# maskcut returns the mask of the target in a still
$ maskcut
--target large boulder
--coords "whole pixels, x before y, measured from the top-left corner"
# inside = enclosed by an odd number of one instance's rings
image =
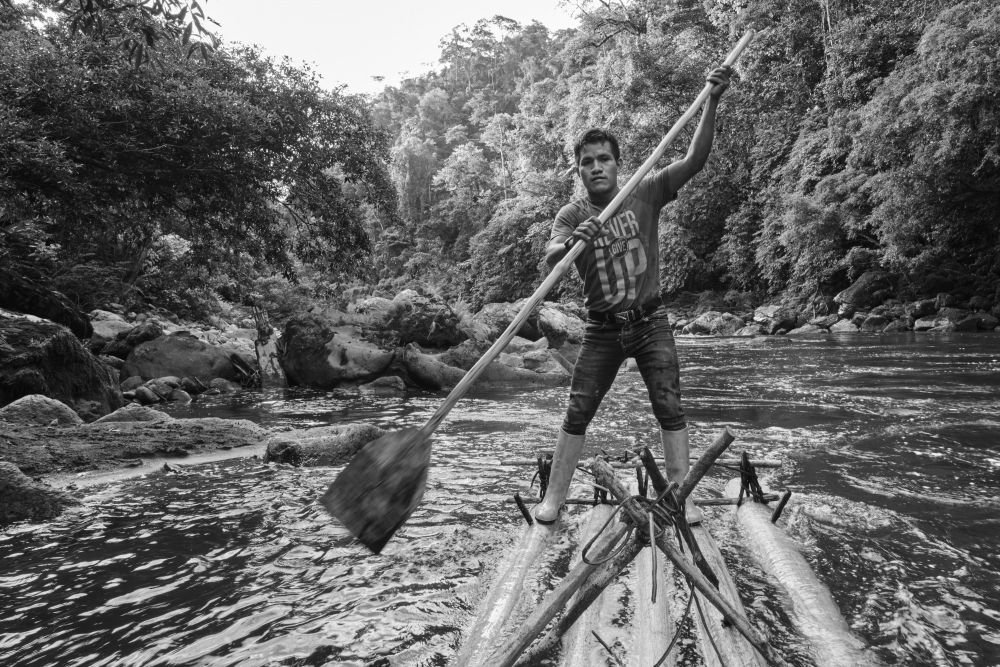
[[[30,479],[15,464],[5,461],[0,461],[0,525],[8,524],[20,520],[39,521],[50,519],[60,514],[66,507],[79,504],[77,500],[66,493]]]
[[[45,287],[43,283],[34,281],[9,267],[0,266],[0,308],[8,309],[15,312],[30,314],[67,327],[74,335],[83,340],[89,339],[94,331],[88,317],[78,310],[66,296],[59,292]]]
[[[9,318],[0,316],[0,405],[6,405],[24,396],[39,394],[61,401],[78,413],[104,415],[120,407],[124,402],[118,383],[117,373],[92,355],[74,334],[61,325],[43,320],[22,318]]]
[[[461,318],[448,304],[438,297],[424,296],[413,290],[405,290],[396,295],[384,321],[384,327],[395,332],[401,345],[412,343],[431,348],[448,348],[469,338],[461,327]]]
[[[232,359],[233,351],[210,345],[185,332],[177,332],[170,335],[160,337],[138,344],[128,356],[120,373],[121,377],[139,376],[145,380],[167,376],[190,377],[206,382],[214,378],[222,378],[239,382],[244,377]],[[240,358],[244,365],[255,365],[255,360]]]
[[[346,464],[367,443],[387,433],[376,426],[368,424],[344,424],[288,431],[272,435],[267,444],[264,461],[300,465],[332,466]]]
[[[537,315],[538,328],[552,347],[560,348],[567,343],[582,344],[586,326],[584,321],[576,315],[568,312],[556,304],[546,302],[539,309]]]
[[[119,335],[126,335],[135,325],[126,321],[120,314],[102,310],[95,310],[89,313],[93,330],[89,347],[94,353],[100,353],[107,344],[117,339]]]
[[[496,340],[514,320],[526,302],[526,298],[512,303],[493,303],[485,304],[473,317],[473,321],[484,326],[489,333],[489,340]],[[537,313],[531,313],[515,334],[532,341],[540,339],[543,335],[538,324]]]
[[[349,325],[334,327],[316,316],[308,315],[288,321],[283,335],[284,347],[280,362],[290,385],[300,385],[321,388],[334,388],[343,384],[367,382],[386,373],[394,359],[394,353],[383,349],[364,338],[360,329]]]
[[[81,417],[64,403],[55,399],[42,395],[28,395],[18,399],[0,409],[0,419],[11,423],[45,425],[76,425],[84,423]]]
[[[894,293],[893,278],[888,272],[877,270],[870,270],[865,272],[849,287],[839,293],[834,297],[834,301],[839,304],[842,315],[847,316],[849,311],[869,309],[880,304]]]
[[[164,335],[164,330],[161,324],[154,320],[147,320],[140,324],[119,332],[113,340],[109,342],[100,350],[100,354],[115,357],[126,360],[135,348],[145,342],[152,341]]]
[[[767,334],[772,335],[782,330],[787,331],[794,329],[798,326],[798,313],[793,310],[782,305],[771,304],[761,306],[755,309],[753,317],[753,322],[762,326]]]
[[[700,315],[694,320],[686,325],[682,330],[683,334],[726,336],[734,335],[744,327],[745,323],[742,319],[730,313],[723,313],[716,311],[708,311]]]

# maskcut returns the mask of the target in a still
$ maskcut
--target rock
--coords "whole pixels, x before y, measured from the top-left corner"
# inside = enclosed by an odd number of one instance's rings
[[[986,312],[990,310],[992,306],[992,301],[988,296],[976,295],[970,298],[969,303],[969,308],[974,311],[979,311]]]
[[[936,308],[939,310],[950,307],[954,307],[959,304],[959,300],[955,295],[948,293],[940,293],[936,295],[935,302]]]
[[[225,394],[236,393],[242,390],[242,386],[224,378],[213,378],[209,383],[209,390],[218,393]]]
[[[346,424],[294,430],[272,435],[267,444],[267,450],[264,458],[264,462],[291,462],[296,460],[305,465],[332,466],[347,463],[365,444],[384,435],[387,432],[373,425],[363,424]]]
[[[906,318],[901,318],[889,322],[882,330],[883,333],[895,333],[909,331],[912,327],[913,322]]]
[[[836,323],[840,319],[838,315],[834,314],[830,314],[819,317],[816,317],[808,321],[807,324],[821,328],[828,329]]]
[[[860,331],[869,333],[876,332],[880,332],[889,324],[889,318],[883,315],[878,315],[872,314],[865,318],[860,327]]]
[[[184,390],[178,388],[172,390],[167,399],[169,401],[184,404],[192,403],[192,396]]]
[[[95,309],[88,313],[88,316],[92,323],[111,321],[120,322],[125,322],[124,318],[118,313],[106,310],[99,309]]]
[[[78,339],[88,340],[94,332],[90,320],[72,304],[65,295],[27,278],[5,263],[0,265],[0,307],[14,312],[33,315],[68,328]]]
[[[917,332],[922,332],[933,331],[937,332],[953,330],[954,324],[950,319],[944,316],[935,316],[920,318],[914,322],[913,330]]]
[[[978,329],[985,331],[990,331],[995,329],[1000,323],[1000,319],[988,313],[983,313],[979,315]]]
[[[728,336],[733,335],[745,326],[744,320],[729,313],[721,313],[717,311],[709,311],[698,316],[695,320],[684,327],[682,333],[686,334]]]
[[[514,355],[502,352],[497,357],[497,361],[502,364],[514,368],[524,368],[524,361],[522,355]]]
[[[198,395],[208,390],[208,387],[196,378],[185,377],[180,380],[180,388],[192,395]]]
[[[514,354],[526,354],[534,351],[546,349],[552,347],[547,338],[543,337],[533,341],[527,339],[519,336],[514,336],[505,348],[505,351]],[[488,348],[482,347],[483,351]]]
[[[733,335],[743,337],[751,337],[761,335],[768,335],[763,325],[755,323],[744,326]]]
[[[140,343],[130,353],[121,372],[126,377],[137,375],[145,379],[157,378],[165,376],[196,377],[204,381],[217,377],[232,380],[239,380],[241,376],[230,358],[232,353],[224,349],[207,344],[188,334],[176,333]]]
[[[133,350],[142,343],[155,340],[165,334],[163,328],[156,320],[148,320],[117,334],[115,340],[110,342],[101,349],[101,354],[118,357],[127,360]]]
[[[552,303],[546,303],[538,310],[537,317],[538,328],[552,347],[559,348],[568,342],[573,343],[581,343],[585,332],[585,322],[577,316],[565,312]]]
[[[347,383],[370,381],[388,371],[395,355],[364,339],[360,330],[352,326],[331,327],[318,317],[309,315],[304,317],[294,318],[287,323],[283,336],[285,346],[280,362],[290,385],[300,385],[328,389]]]
[[[63,326],[50,322],[0,317],[0,339],[6,343],[0,350],[0,405],[5,405],[23,396],[39,394],[58,400],[74,409],[79,405],[96,405],[99,414],[106,414],[123,405],[124,399],[118,386],[118,374],[91,354],[73,334]]]
[[[426,389],[434,390],[451,389],[466,375],[465,369],[450,366],[440,360],[441,355],[424,354],[413,344],[404,349],[401,361],[408,377],[416,385]],[[473,386],[479,388],[486,386],[516,386],[527,388],[562,386],[568,384],[571,375],[563,368],[560,372],[539,373],[522,368],[515,368],[495,360],[484,368]]]
[[[121,384],[122,391],[133,391],[144,384],[143,379],[139,376],[131,376],[125,379]]]
[[[825,335],[830,332],[826,328],[808,323],[804,325],[791,330],[787,332],[786,336],[806,336]]]
[[[855,309],[867,309],[880,304],[893,293],[893,277],[888,272],[877,270],[870,270],[864,272],[852,285],[835,296],[834,301],[842,306],[846,306]]]
[[[89,346],[92,351],[99,352],[110,342],[116,339],[119,335],[132,329],[134,325],[127,322],[119,316],[114,316],[118,319],[105,319],[92,321],[93,333],[91,337]]]
[[[179,456],[247,446],[257,446],[262,451],[267,434],[266,430],[247,420],[235,419],[200,418],[196,419],[167,419],[144,421],[109,421],[71,426],[50,427],[29,425],[5,427],[0,442],[0,459],[13,463],[27,475],[34,476],[51,473],[120,468],[124,462],[155,456]]]
[[[134,404],[130,404],[119,409],[95,421],[94,423],[119,422],[155,422],[173,420],[171,416],[158,410]]]
[[[395,297],[384,322],[384,327],[397,333],[399,344],[404,345],[415,343],[424,347],[444,348],[453,346],[469,338],[461,327],[461,318],[449,305],[439,298],[431,296],[424,296],[413,290],[404,290]]]
[[[134,399],[142,405],[149,405],[162,402],[165,399],[144,384],[143,386],[138,387],[132,392]]]
[[[360,385],[358,388],[362,394],[385,395],[405,395],[406,391],[406,385],[403,379],[398,376],[385,376],[374,380],[368,383]]]
[[[60,401],[41,395],[29,395],[20,398],[0,409],[0,420],[14,423],[44,425],[75,425],[84,423],[81,417],[69,407]]]
[[[855,333],[859,332],[858,326],[848,319],[844,319],[839,321],[829,328],[830,333]]]
[[[468,340],[452,348],[436,355],[437,359],[444,364],[465,370],[469,370],[483,355],[491,346],[491,344],[472,340]],[[517,347],[513,345],[513,340],[526,340],[515,337],[505,349],[505,353],[512,353],[517,351]]]
[[[936,312],[937,308],[936,301],[932,299],[925,299],[907,304],[904,308],[905,314],[915,319],[923,318]]]
[[[98,360],[118,372],[124,365],[124,360],[120,358],[107,355],[98,355]]]
[[[163,379],[155,378],[144,383],[144,386],[148,388],[161,398],[163,400],[167,400],[174,388],[171,384],[162,380]]]
[[[798,324],[798,314],[793,310],[784,306],[778,305],[765,305],[755,309],[752,322],[762,325],[766,334],[774,334],[783,329],[787,331],[796,328]]]
[[[485,304],[473,317],[474,322],[481,324],[490,332],[488,338],[495,341],[506,329],[515,318],[526,302],[526,298],[513,303],[495,303]],[[532,341],[540,339],[543,335],[538,325],[537,313],[532,313],[517,331],[517,335]]]
[[[43,484],[34,481],[21,472],[17,466],[10,462],[0,461],[0,524],[8,524],[20,520],[37,521],[47,520],[59,515],[67,507],[80,504],[77,500],[65,493]]]

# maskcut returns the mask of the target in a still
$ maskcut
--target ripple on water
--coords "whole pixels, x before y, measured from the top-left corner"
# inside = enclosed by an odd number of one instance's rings
[[[294,469],[236,460],[87,489],[85,505],[48,524],[16,524],[0,532],[0,663],[7,665],[444,665],[450,661],[501,556],[522,526],[511,493],[536,494],[531,467],[501,462],[551,450],[562,418],[566,389],[532,392],[501,391],[471,396],[459,403],[435,435],[425,500],[380,557],[369,554],[315,502],[339,468]],[[1000,363],[989,339],[839,337],[825,340],[678,339],[693,446],[699,452],[727,424],[736,430],[734,450],[783,461],[781,469],[766,472],[775,487],[795,490],[784,520],[853,626],[893,664],[1000,664],[1000,559],[997,539],[1000,453]],[[171,409],[176,416],[246,417],[270,426],[303,426],[363,420],[391,430],[424,424],[443,397],[422,393],[400,400],[342,392],[291,390],[202,401]],[[810,664],[773,586],[742,549],[721,508],[707,508],[711,526],[736,576],[751,616],[796,667]],[[617,451],[642,443],[658,449],[658,432],[638,373],[622,372],[588,432],[589,451]],[[569,533],[545,561],[553,570],[531,584],[538,595],[569,567],[573,539]],[[624,607],[604,633],[615,646],[626,646],[631,613]],[[703,482],[702,495],[718,494],[733,471],[716,470]],[[638,594],[624,582],[614,591],[624,602]],[[687,635],[682,639],[690,664],[698,661]],[[573,495],[590,495],[581,484]]]

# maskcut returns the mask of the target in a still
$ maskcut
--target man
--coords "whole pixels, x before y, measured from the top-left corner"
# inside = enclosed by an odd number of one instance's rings
[[[618,193],[619,146],[614,136],[602,130],[588,130],[574,146],[577,170],[587,195],[563,207],[555,218],[545,256],[550,267],[559,262],[575,242],[589,244],[575,261],[583,282],[588,313],[585,336],[572,378],[569,404],[558,438],[546,495],[532,513],[541,524],[556,521],[585,442],[585,432],[625,358],[634,357],[648,390],[652,410],[659,423],[668,481],[681,482],[689,469],[688,431],[680,399],[679,367],[668,316],[660,296],[659,277],[658,217],[663,206],[674,199],[678,190],[705,165],[712,145],[718,101],[729,84],[732,69],[725,65],[714,70],[707,79],[713,86],[685,157],[644,179],[602,229],[597,217]],[[700,522],[701,512],[688,500],[685,513],[690,524]]]

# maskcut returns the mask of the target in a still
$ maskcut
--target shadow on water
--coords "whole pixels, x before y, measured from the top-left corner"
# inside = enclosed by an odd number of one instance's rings
[[[12,665],[446,665],[452,658],[496,563],[519,531],[521,518],[508,499],[514,491],[526,492],[533,471],[506,461],[551,449],[564,409],[565,389],[482,393],[462,400],[436,434],[426,500],[380,556],[371,556],[321,510],[315,501],[340,469],[265,466],[254,460],[226,461],[89,488],[83,506],[48,524],[14,524],[0,534],[0,664]],[[784,462],[767,481],[795,492],[783,521],[854,627],[891,665],[1000,665],[1000,339],[993,335],[922,337],[802,339],[678,339],[687,408],[695,449],[705,446],[725,424],[738,434],[733,448]],[[175,416],[217,416],[252,419],[271,428],[365,421],[390,429],[423,424],[443,398],[429,393],[401,399],[288,389],[212,400],[172,409]],[[811,664],[789,625],[777,591],[742,548],[722,509],[709,508],[706,513],[741,584],[749,613],[796,666]],[[626,372],[617,380],[588,434],[589,449],[614,451],[658,439],[639,375]],[[536,584],[541,588],[568,567],[572,541],[567,537],[550,556],[554,574]],[[721,493],[727,474],[718,471],[703,481],[705,495]],[[689,643],[685,659],[699,662]]]

